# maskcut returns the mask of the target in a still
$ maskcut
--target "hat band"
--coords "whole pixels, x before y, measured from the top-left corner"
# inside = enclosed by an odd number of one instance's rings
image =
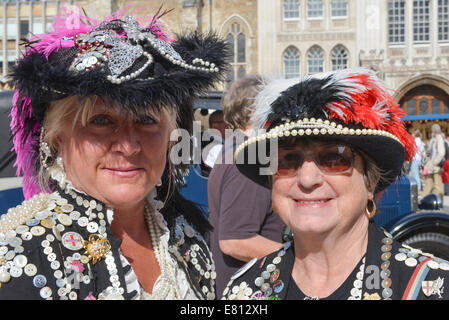
[[[387,137],[395,140],[403,145],[401,141],[394,135],[388,131],[375,129],[356,129],[345,127],[343,125],[327,120],[311,118],[312,119],[305,118],[300,120],[281,124],[273,128],[268,132],[249,139],[237,147],[234,156],[234,160],[237,158],[238,154],[250,145],[254,143],[274,138],[279,138],[293,136],[293,137],[300,136],[321,136],[325,135],[332,136],[348,136],[361,135],[365,136],[370,135]]]

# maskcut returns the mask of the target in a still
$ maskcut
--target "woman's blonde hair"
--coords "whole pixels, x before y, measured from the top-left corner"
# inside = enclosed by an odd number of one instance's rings
[[[75,130],[75,124],[80,119],[82,126],[86,126],[88,120],[94,109],[94,107],[100,97],[96,96],[70,96],[63,99],[51,102],[46,112],[44,122],[42,126],[44,133],[41,138],[43,141],[47,142],[52,152],[52,161],[48,166],[49,169],[57,165],[55,160],[59,153],[59,146],[57,138],[62,129],[67,130],[66,121],[73,118],[71,130]],[[158,108],[148,108],[143,113],[155,119],[162,119],[163,116],[167,121],[169,132],[177,129],[177,120],[176,111],[172,108],[165,106]],[[50,180],[49,171],[41,165],[38,178],[41,190],[50,190]],[[168,156],[172,147],[175,142],[168,141],[167,160],[171,170],[172,165]],[[118,106],[112,105],[113,108],[119,108]],[[125,115],[127,112],[123,111]]]

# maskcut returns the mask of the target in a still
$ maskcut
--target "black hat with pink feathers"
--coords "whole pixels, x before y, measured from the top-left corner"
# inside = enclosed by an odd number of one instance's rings
[[[52,32],[34,36],[25,43],[25,52],[14,68],[11,75],[13,84],[16,90],[13,103],[11,127],[13,136],[14,150],[17,154],[17,173],[24,172],[23,187],[26,199],[41,191],[38,184],[38,175],[41,165],[39,157],[40,134],[46,111],[50,102],[72,96],[97,96],[128,112],[138,114],[147,108],[171,107],[176,111],[179,127],[191,130],[193,119],[192,100],[211,89],[216,82],[222,80],[227,68],[228,49],[225,41],[212,33],[202,35],[196,32],[181,35],[175,40],[162,30],[162,24],[159,18],[164,14],[159,12],[153,17],[134,18],[126,15],[124,10],[114,13],[101,22],[91,18],[81,15],[78,7],[71,5],[71,9],[63,8],[55,20]]]

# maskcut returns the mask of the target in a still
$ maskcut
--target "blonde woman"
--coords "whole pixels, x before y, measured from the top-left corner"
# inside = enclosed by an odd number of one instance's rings
[[[13,79],[17,89],[12,114],[12,129],[18,169],[24,173],[23,187],[26,200],[22,205],[11,209],[0,219],[0,299],[88,299],[213,299],[215,295],[215,277],[214,264],[203,236],[210,226],[197,207],[182,197],[177,190],[179,168],[172,165],[170,159],[170,134],[177,126],[190,130],[192,118],[192,100],[195,95],[208,88],[218,79],[225,65],[226,47],[216,36],[186,35],[173,42],[162,30],[157,17],[141,25],[132,17],[115,14],[101,22],[81,16],[76,29],[67,29],[64,17],[56,18],[54,32],[34,37],[27,45],[25,54],[13,71]]]

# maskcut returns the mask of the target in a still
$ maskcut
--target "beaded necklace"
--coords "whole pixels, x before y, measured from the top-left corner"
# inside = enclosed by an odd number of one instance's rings
[[[172,265],[167,260],[164,248],[162,244],[160,227],[157,224],[147,202],[145,205],[144,216],[151,238],[153,249],[161,270],[161,274],[156,282],[151,294],[141,289],[142,297],[149,300],[160,300],[165,299],[169,296],[171,296],[175,299],[179,299],[180,295],[177,289],[175,271]]]

